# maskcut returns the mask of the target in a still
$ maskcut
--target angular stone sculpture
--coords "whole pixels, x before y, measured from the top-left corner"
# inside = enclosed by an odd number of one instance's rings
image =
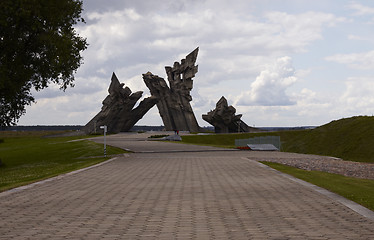
[[[173,67],[167,66],[165,67],[168,78],[169,86],[167,85],[166,81],[162,78],[149,72],[143,75],[144,82],[150,90],[151,95],[159,99],[157,106],[166,130],[170,131],[174,130],[196,132],[200,130],[200,129],[189,101],[193,101],[190,92],[193,87],[193,81],[192,79],[198,71],[198,66],[195,65],[199,48],[197,48],[185,57],[187,58],[181,60],[181,63],[177,62],[174,63]]]
[[[114,72],[111,79],[111,83],[108,90],[109,94],[103,101],[103,105],[101,110],[92,120],[88,122],[82,130],[87,134],[91,134],[99,131],[100,126],[105,125],[107,126],[107,131],[111,133],[125,132],[130,130],[148,111],[151,108],[158,102],[158,98],[154,96],[149,97],[140,102],[139,107],[133,108],[138,100],[141,98],[143,92],[139,91],[134,93],[127,87],[124,88],[124,84],[119,82]]]
[[[222,96],[220,100],[217,103],[215,109],[202,116],[203,119],[215,127],[215,133],[223,133],[246,132],[251,132],[256,131],[256,128],[250,127],[240,119],[243,116],[240,114],[235,116],[236,110],[233,106],[228,106],[227,100]]]

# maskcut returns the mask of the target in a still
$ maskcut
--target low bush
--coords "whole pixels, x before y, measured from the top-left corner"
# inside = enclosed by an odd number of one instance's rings
[[[169,136],[170,135],[153,135],[148,138],[161,138]]]

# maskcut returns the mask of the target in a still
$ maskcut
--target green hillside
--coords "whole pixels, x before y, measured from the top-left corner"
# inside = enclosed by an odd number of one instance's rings
[[[374,162],[374,117],[360,116],[333,121],[327,124],[311,130],[289,131],[258,133],[230,134],[205,135],[189,136],[183,136],[183,142],[226,147],[235,147],[235,139],[241,139],[259,136],[276,135],[281,137],[282,145],[282,151],[322,155],[338,157],[346,160],[364,162]]]
[[[332,156],[341,158],[345,160],[364,162],[374,162],[374,117],[362,116],[354,117],[333,121],[327,124],[312,130],[306,131],[295,138],[287,139],[284,145],[286,151],[302,153],[307,153]]]

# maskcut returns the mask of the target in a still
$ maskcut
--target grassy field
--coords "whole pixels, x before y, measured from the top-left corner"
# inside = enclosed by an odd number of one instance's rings
[[[295,168],[276,163],[268,162],[262,162],[262,163],[280,171],[288,174],[321,187],[327,189],[364,206],[374,211],[374,180],[370,180],[347,177],[341,175],[328,173],[324,172],[314,171],[308,171]]]
[[[42,137],[45,135],[56,134],[56,132],[29,132],[0,132],[0,157],[2,164],[0,167],[0,192],[5,190],[37,181],[82,168],[107,160],[109,157],[103,157],[103,145],[86,140],[69,142],[72,140],[76,140],[83,137],[68,137],[48,138]],[[124,150],[107,146],[107,154],[110,155],[124,153]]]
[[[282,144],[282,151],[330,156],[341,158],[345,160],[374,163],[374,117],[361,116],[338,120],[311,130],[289,131],[270,132],[258,133],[224,134],[185,136],[181,137],[184,143],[190,143],[207,145],[225,147],[235,147],[235,139],[242,139],[260,136],[280,136]]]

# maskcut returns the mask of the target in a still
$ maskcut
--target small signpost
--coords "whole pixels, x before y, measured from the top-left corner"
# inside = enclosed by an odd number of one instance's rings
[[[100,129],[104,129],[104,157],[106,157],[106,138],[107,126],[105,125],[101,126],[100,125]]]

